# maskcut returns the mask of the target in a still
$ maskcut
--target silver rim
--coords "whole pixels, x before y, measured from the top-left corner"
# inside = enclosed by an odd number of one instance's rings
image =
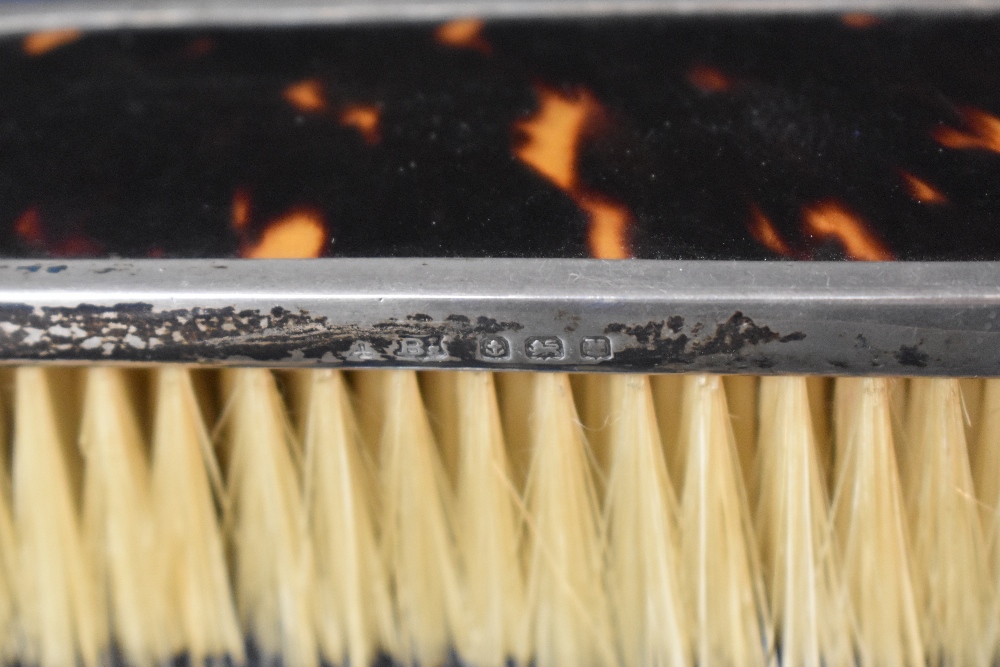
[[[191,363],[225,365],[459,368],[661,372],[723,372],[921,375],[1000,375],[1000,263],[699,262],[695,261],[322,259],[314,260],[179,260],[20,262],[0,263],[0,357],[7,362]]]
[[[101,2],[0,2],[0,34],[17,34],[45,30],[76,28],[87,30],[106,30],[133,28],[289,26],[412,21],[441,21],[464,16],[499,19],[508,18],[605,17],[612,16],[732,14],[826,13],[866,11],[884,13],[909,12],[994,12],[1000,9],[1000,0],[378,0],[291,0],[284,2],[269,2],[262,0],[108,0]]]

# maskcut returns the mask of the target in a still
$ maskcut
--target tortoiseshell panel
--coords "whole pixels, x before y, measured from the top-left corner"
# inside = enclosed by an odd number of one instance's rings
[[[1000,18],[711,18],[482,23],[470,20],[442,25],[32,35],[0,42],[0,254],[9,257],[206,257],[266,256],[605,257],[748,259],[1000,259]]]

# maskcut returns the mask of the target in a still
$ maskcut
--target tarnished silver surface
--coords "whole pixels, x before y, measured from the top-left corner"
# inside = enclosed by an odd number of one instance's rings
[[[204,363],[216,365],[441,367],[669,372],[700,371],[729,372],[924,375],[1000,375],[1000,263],[844,263],[549,260],[414,260],[321,259],[317,260],[185,260],[0,262],[0,356],[5,361]]]
[[[139,0],[112,0],[80,1],[51,0],[38,2],[0,2],[0,35],[69,28],[104,30],[127,28],[158,28],[202,26],[288,26],[411,21],[441,21],[459,17],[505,18],[586,17],[657,15],[805,13],[870,12],[887,13],[910,12],[994,12],[1000,9],[1000,0],[376,0]]]

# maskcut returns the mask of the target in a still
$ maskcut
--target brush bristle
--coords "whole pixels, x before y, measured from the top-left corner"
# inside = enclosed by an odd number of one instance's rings
[[[347,388],[339,371],[300,373],[303,391],[298,397],[298,413],[303,416],[302,438],[304,445],[304,493],[309,520],[310,536],[315,555],[316,578],[314,585],[316,629],[322,656],[331,664],[368,665],[382,648],[391,645],[393,635],[392,612],[386,575],[381,563],[375,533],[376,499],[372,492],[373,478],[372,462],[363,448],[351,408]]]
[[[681,498],[681,561],[686,585],[687,611],[694,633],[696,664],[768,665],[773,648],[771,623],[763,589],[756,546],[725,394],[720,377],[690,376],[685,380],[679,444],[687,449],[686,467]]]
[[[186,664],[368,667],[388,658],[405,667],[520,667],[840,666],[962,667],[996,664],[1000,650],[1000,381],[780,378],[476,372],[199,370],[47,369],[24,366],[7,372],[9,431],[0,425],[0,660],[41,667]]]
[[[434,665],[444,662],[465,620],[461,611],[461,594],[453,522],[454,502],[414,373],[402,372],[378,372],[373,379],[377,384],[375,395],[384,416],[379,443],[381,487],[381,548],[393,590],[397,636],[393,651],[407,664]]]
[[[81,531],[78,493],[70,470],[82,467],[60,431],[61,420],[53,401],[49,373],[41,369],[28,367],[16,370],[14,413],[13,497],[19,557],[16,600],[23,641],[23,661],[45,667],[60,667],[80,661],[87,667],[96,667],[108,644],[107,623],[98,599],[91,562],[96,555],[85,548]]]
[[[616,636],[623,664],[680,667],[690,664],[691,657],[689,621],[684,609],[684,594],[680,584],[678,501],[667,471],[648,379],[641,376],[607,376],[607,406],[615,417],[608,424],[610,462],[605,507],[607,562],[607,586],[614,616]]]
[[[1000,586],[1000,474],[996,474],[1000,469],[1000,379],[990,379],[985,382],[981,409],[982,421],[979,429],[977,446],[970,452],[973,472],[973,478],[986,544],[986,548],[991,570],[991,580]],[[992,618],[1000,618],[1000,601],[996,601]]]
[[[124,372],[119,369],[96,367],[86,371],[83,414],[79,442],[84,459],[83,516],[84,538],[91,555],[92,576],[98,596],[96,612],[109,618],[113,638],[129,664],[145,667],[160,663],[170,657],[170,629],[167,625],[164,582],[150,567],[157,555],[156,524],[154,520],[148,462],[135,410],[131,403]]]
[[[235,596],[240,619],[246,632],[263,656],[269,660],[281,655],[288,663],[308,667],[317,664],[319,654],[313,620],[315,574],[309,538],[305,502],[302,492],[299,451],[273,376],[265,370],[243,369],[232,372],[230,404],[223,423],[227,432],[229,457],[228,481],[230,490],[228,522],[234,556]]]
[[[456,638],[460,655],[471,664],[481,667],[501,667],[509,658],[522,659],[526,657],[524,629],[521,622],[524,609],[524,582],[520,551],[522,539],[517,503],[519,493],[512,484],[493,378],[489,373],[462,372],[447,374],[447,380],[452,386],[449,394],[455,398],[457,475],[457,499],[456,534],[464,577],[464,610],[467,632]]]
[[[4,410],[0,409],[0,471],[5,471],[0,476],[0,661],[9,664],[14,662],[18,656],[18,648],[16,627],[17,613],[16,600],[19,571],[18,564],[18,546],[13,515],[11,480],[5,472],[10,470],[9,457],[10,447],[8,418]]]
[[[244,659],[243,643],[230,587],[224,542],[219,520],[219,510],[226,501],[221,476],[195,393],[190,373],[186,369],[167,367],[156,371],[156,393],[152,442],[152,471],[153,499],[156,515],[158,573],[163,577],[167,629],[174,633],[168,640],[173,654],[188,653],[192,664],[201,665],[209,661],[220,662],[228,656],[238,663]]]
[[[804,378],[767,378],[761,379],[759,445],[757,467],[760,474],[756,521],[765,576],[783,665],[845,665],[851,662],[852,648],[848,631],[850,616],[845,589],[841,584],[823,469],[809,402],[807,382]]]
[[[844,582],[848,590],[856,626],[854,641],[862,664],[916,667],[924,664],[925,655],[912,578],[911,557],[890,416],[890,386],[884,379],[840,379],[837,388],[837,414],[836,487],[833,498],[833,514],[841,555]]]
[[[929,661],[949,664],[989,664],[991,647],[985,638],[993,636],[996,622],[991,620],[989,604],[993,597],[987,556],[979,511],[972,484],[959,384],[953,379],[915,379],[911,392],[910,426],[913,432],[909,444],[916,465],[906,468],[912,477],[907,485],[910,527],[913,543],[913,568],[917,607]]]
[[[528,528],[527,561],[528,566],[527,603],[524,618],[530,650],[538,667],[559,667],[563,665],[598,666],[615,664],[613,636],[603,578],[603,562],[601,544],[602,524],[590,457],[582,425],[578,417],[567,376],[560,374],[533,375],[533,403],[530,415],[531,448],[534,452],[525,492]]]

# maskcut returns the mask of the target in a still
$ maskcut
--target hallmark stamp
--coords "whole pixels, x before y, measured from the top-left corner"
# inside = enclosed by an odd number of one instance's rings
[[[484,359],[491,360],[503,360],[510,358],[510,347],[508,341],[504,338],[500,336],[487,336],[480,339],[479,344],[480,354]]]
[[[603,336],[589,336],[582,339],[580,346],[581,355],[584,359],[593,360],[609,360],[613,358],[613,354],[610,339]]]
[[[367,341],[358,340],[353,343],[346,355],[346,360],[355,362],[364,361],[370,361],[380,358],[380,356]]]
[[[525,352],[528,358],[534,360],[540,360],[561,359],[564,355],[564,349],[562,340],[556,336],[543,336],[539,337],[530,337],[525,340]]]
[[[430,336],[426,337],[405,337],[400,339],[395,354],[398,357],[413,360],[435,360],[447,358],[447,354],[440,336]]]

